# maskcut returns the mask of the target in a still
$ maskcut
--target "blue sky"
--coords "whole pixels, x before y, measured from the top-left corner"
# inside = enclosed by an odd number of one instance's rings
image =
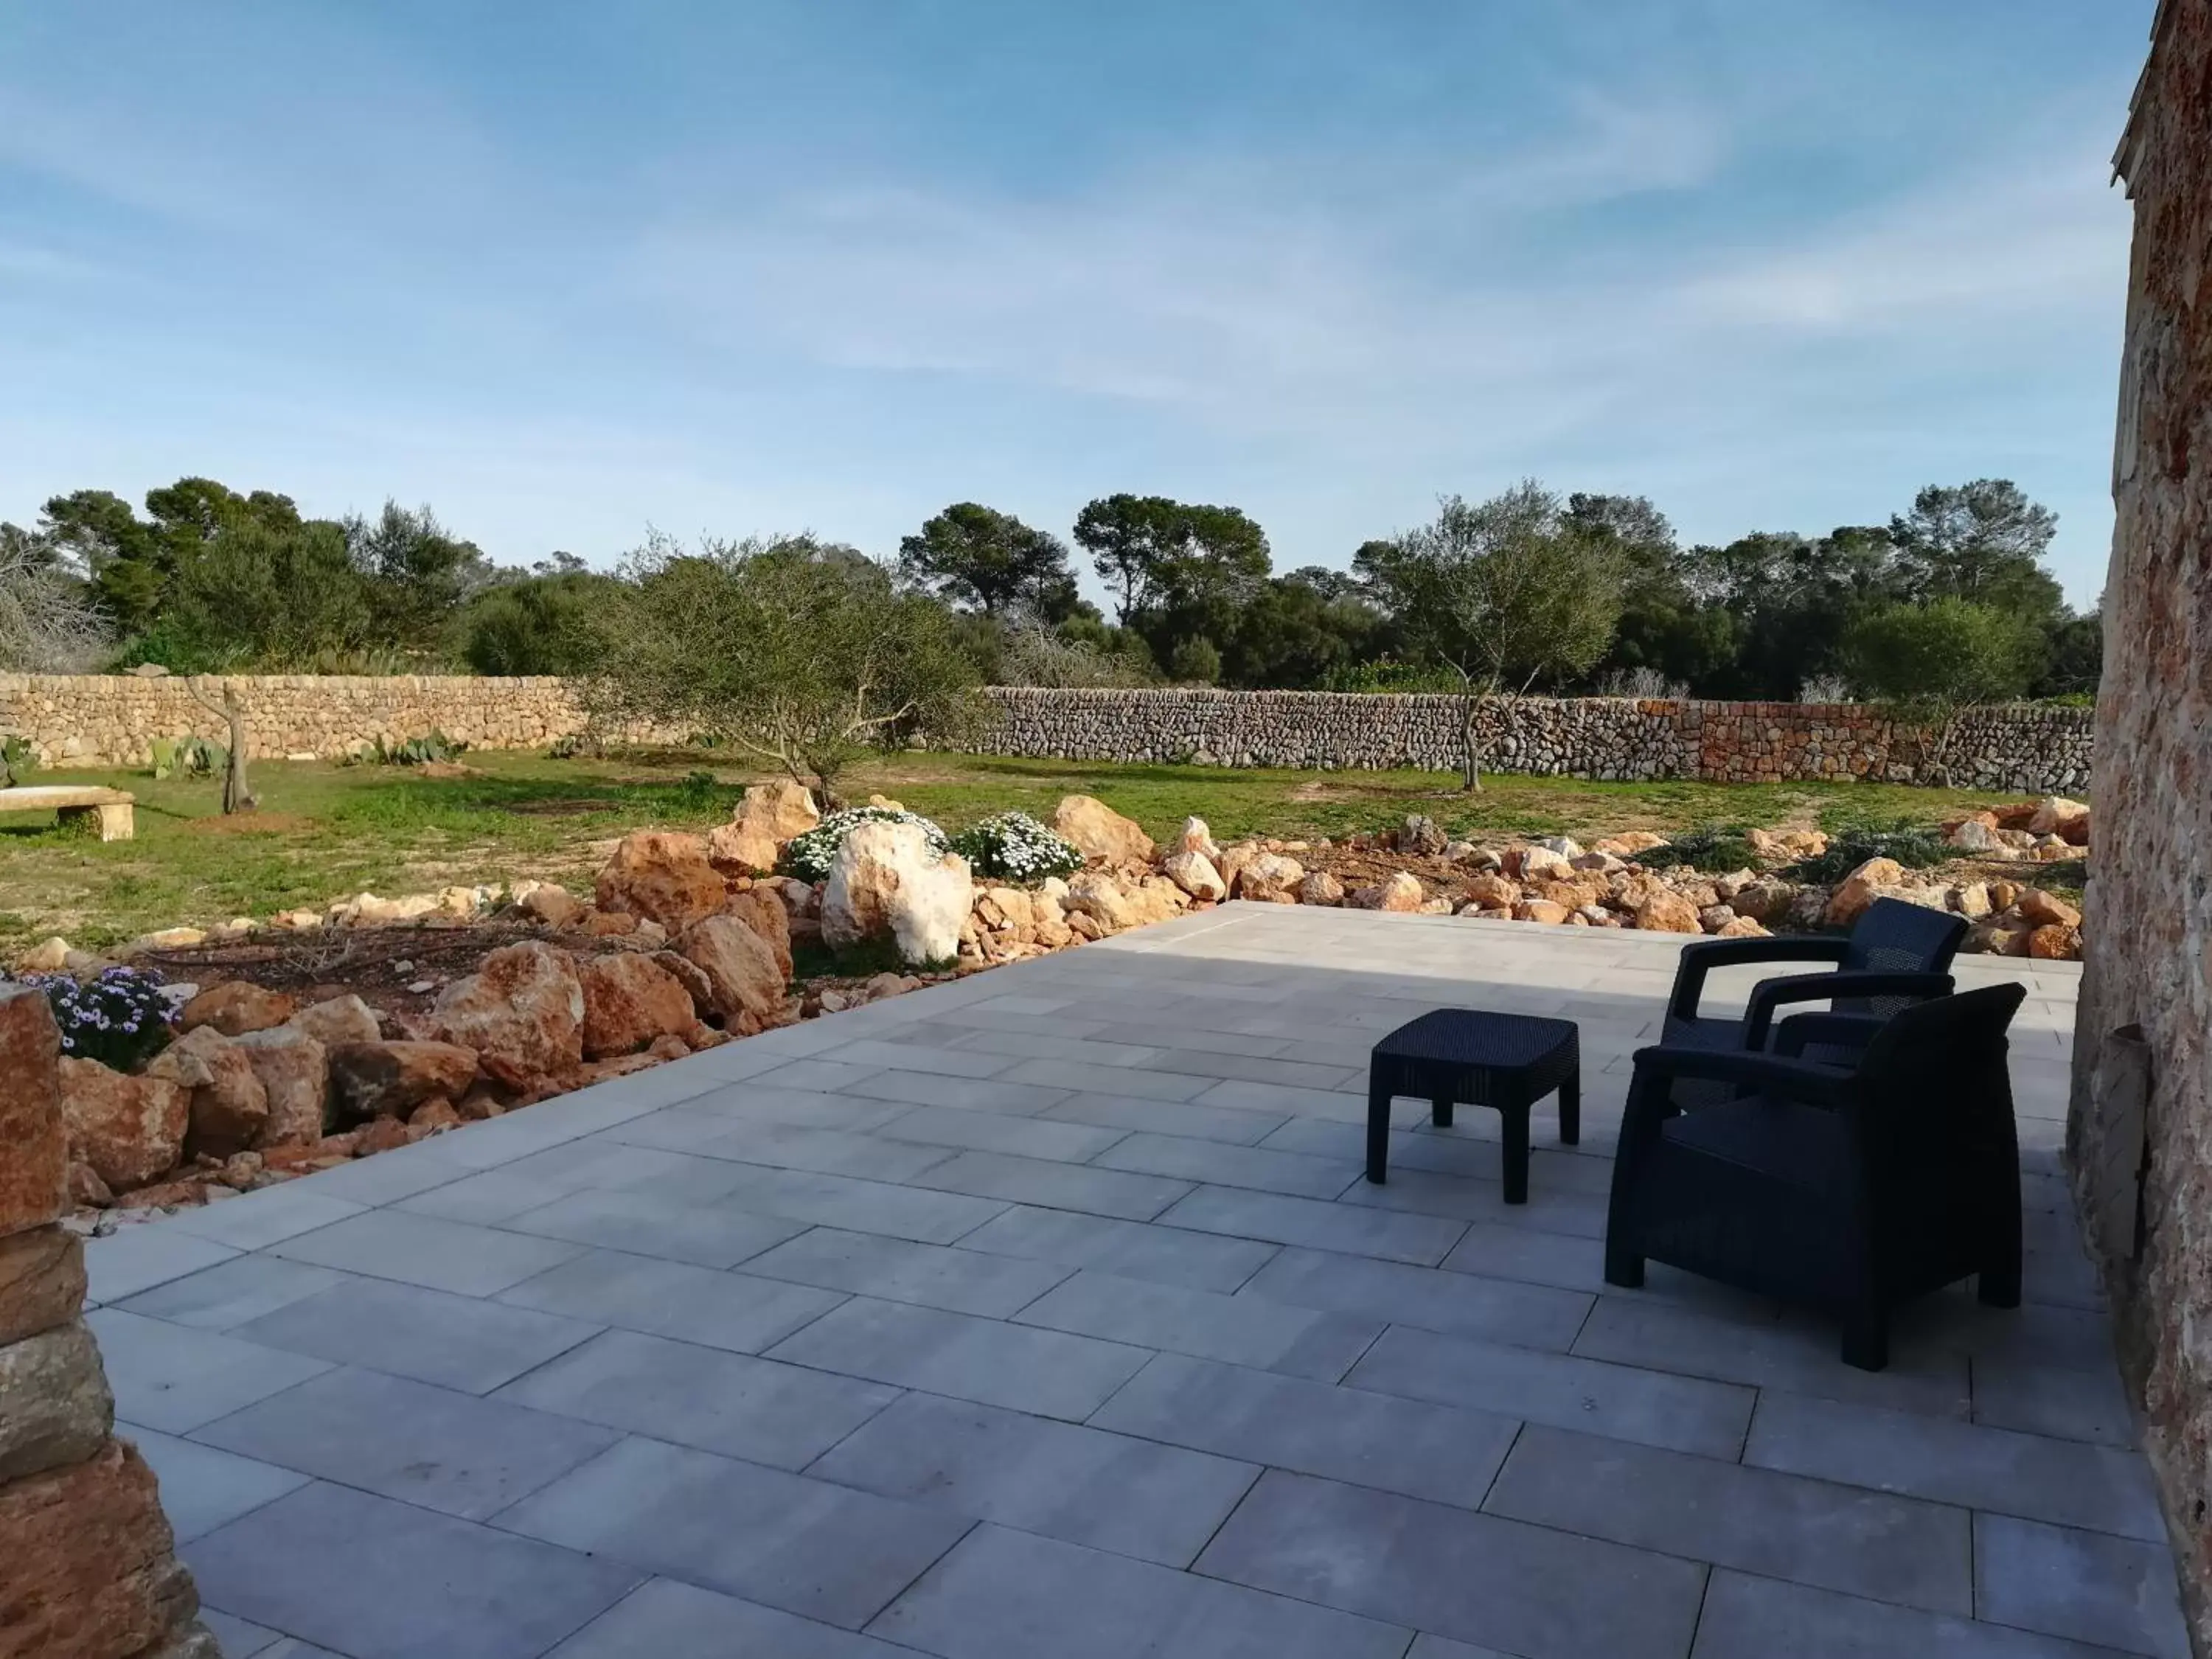
[[[1649,493],[1691,540],[1884,520],[1924,483],[2008,475],[2062,514],[2055,564],[2077,604],[2094,600],[2110,538],[2109,456],[2130,220],[2108,164],[2146,44],[2153,0],[1498,0],[1327,5],[1276,0],[1080,6],[945,0],[790,0],[790,3],[100,3],[0,10],[0,517],[27,522],[52,492],[97,485],[133,496],[187,471],[288,492],[316,514],[422,501],[500,559],[523,562],[562,547],[607,563],[655,526],[680,535],[811,528],[882,553],[946,501],[980,499],[1063,534],[1084,501],[1121,489],[1243,506],[1268,529],[1279,566],[1344,563],[1359,541],[1423,520],[1440,491],[1481,495],[1530,474],[1559,488]]]

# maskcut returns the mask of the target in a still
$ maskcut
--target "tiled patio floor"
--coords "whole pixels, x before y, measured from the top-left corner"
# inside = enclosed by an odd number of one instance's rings
[[[752,1040],[338,1170],[96,1243],[94,1328],[231,1654],[805,1659],[1732,1659],[2186,1654],[2167,1546],[2057,1169],[2076,970],[1969,958],[1960,977],[2027,982],[2014,1060],[2029,1174],[2028,1304],[2002,1314],[1948,1293],[1905,1316],[1886,1374],[1844,1368],[1832,1327],[1659,1268],[1636,1293],[1601,1285],[1603,1203],[1630,1053],[1652,1038],[1679,939],[1242,904]],[[1529,1205],[1502,1205],[1492,1114],[1431,1133],[1406,1102],[1387,1188],[1358,1179],[1364,1054],[1380,1031],[1448,1004],[1576,1018],[1585,1053],[1584,1146],[1562,1151],[1540,1116]]]

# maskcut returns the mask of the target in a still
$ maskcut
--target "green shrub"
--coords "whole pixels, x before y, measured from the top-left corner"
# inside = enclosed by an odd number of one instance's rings
[[[1073,845],[1031,816],[1016,810],[991,815],[950,837],[950,849],[965,859],[976,876],[1025,883],[1071,873],[1083,866],[1083,856]]]
[[[870,822],[909,823],[921,826],[931,850],[940,854],[949,848],[944,831],[933,821],[908,811],[873,806],[862,806],[831,812],[812,829],[793,838],[785,848],[781,868],[794,878],[813,883],[826,880],[846,837],[861,823]]]
[[[1708,826],[1676,836],[1670,842],[1637,855],[1637,861],[1649,866],[1677,863],[1689,866],[1704,873],[1723,874],[1757,866],[1758,860],[1742,826]]]
[[[228,751],[226,746],[203,738],[192,737],[180,739],[160,738],[152,739],[153,775],[157,780],[173,777],[193,778],[216,775],[228,766]]]
[[[412,766],[450,761],[467,749],[467,742],[447,738],[442,732],[434,729],[428,734],[387,745],[380,737],[356,757],[362,763],[380,765]]]
[[[1869,823],[1847,826],[1832,833],[1825,853],[1799,861],[1790,871],[1796,880],[1827,884],[1840,882],[1854,869],[1871,858],[1887,857],[1908,868],[1928,868],[1957,855],[1936,830],[1901,818],[1887,826]]]

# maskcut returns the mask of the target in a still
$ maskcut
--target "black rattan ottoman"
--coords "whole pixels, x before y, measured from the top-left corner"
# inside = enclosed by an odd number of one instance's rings
[[[1557,1089],[1560,1141],[1571,1146],[1579,1140],[1579,1061],[1577,1027],[1569,1021],[1466,1010],[1439,1010],[1395,1030],[1375,1045],[1370,1058],[1367,1139],[1367,1180],[1378,1185],[1385,1182],[1391,1103],[1399,1096],[1429,1100],[1434,1125],[1449,1127],[1455,1103],[1486,1106],[1501,1113],[1504,1200],[1510,1205],[1527,1202],[1529,1109],[1537,1099]]]

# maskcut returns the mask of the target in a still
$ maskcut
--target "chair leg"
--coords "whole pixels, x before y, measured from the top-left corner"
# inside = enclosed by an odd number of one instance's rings
[[[1448,1097],[1437,1097],[1431,1101],[1431,1122],[1433,1127],[1452,1127],[1454,1123],[1454,1102]]]
[[[1889,1360],[1886,1310],[1878,1304],[1869,1303],[1849,1310],[1844,1316],[1842,1340],[1842,1358],[1845,1364],[1874,1372],[1885,1370]]]
[[[1390,1111],[1394,1097],[1387,1082],[1370,1074],[1366,1135],[1366,1180],[1372,1184],[1385,1184]]]
[[[1605,1249],[1603,1275],[1606,1283],[1622,1288],[1642,1288],[1645,1277],[1645,1261],[1644,1257],[1625,1249],[1617,1249],[1609,1240]]]
[[[1510,1205],[1526,1204],[1528,1198],[1528,1176],[1529,1156],[1529,1109],[1526,1101],[1503,1104],[1499,1108],[1503,1126],[1503,1168],[1504,1202]]]
[[[1559,1086],[1558,1109],[1560,1143],[1570,1146],[1579,1145],[1580,1137],[1580,1097],[1579,1072],[1571,1075]]]
[[[2021,1273],[2018,1260],[2016,1256],[2008,1264],[1986,1264],[1978,1274],[1977,1299],[1984,1305],[2001,1309],[2016,1309],[2021,1302]]]

